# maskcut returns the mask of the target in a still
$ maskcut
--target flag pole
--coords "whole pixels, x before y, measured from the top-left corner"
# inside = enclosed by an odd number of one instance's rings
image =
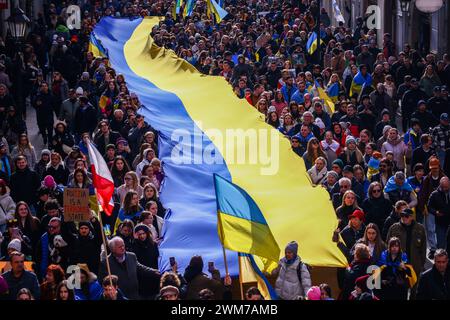
[[[102,237],[102,241],[105,249],[106,261],[106,265],[109,278],[110,282],[110,285],[113,286],[111,274],[111,271],[108,256],[108,250],[105,233],[104,234],[104,229],[102,219],[102,214],[100,210],[99,209],[98,218],[99,220]],[[97,190],[95,189],[96,194],[97,194]]]
[[[241,300],[245,300],[244,297],[244,293],[242,277],[242,268],[241,259],[243,259],[243,258],[240,253],[238,253],[238,257],[239,273],[239,282],[240,286]]]

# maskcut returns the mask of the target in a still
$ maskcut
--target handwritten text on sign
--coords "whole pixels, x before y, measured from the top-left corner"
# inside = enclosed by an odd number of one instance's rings
[[[66,188],[64,191],[64,221],[85,221],[89,220],[90,215],[89,200],[89,189],[75,189]]]

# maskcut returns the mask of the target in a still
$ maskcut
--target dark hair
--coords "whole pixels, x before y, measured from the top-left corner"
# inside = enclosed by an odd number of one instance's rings
[[[180,288],[181,284],[181,281],[177,274],[173,272],[165,272],[162,276],[160,280],[160,288],[162,288],[166,286],[171,285],[175,287]]]
[[[421,138],[420,139],[421,144],[425,144],[428,143],[428,142],[431,137],[431,135],[429,134],[422,134]]]
[[[21,155],[17,156],[14,160],[14,163],[17,167],[17,164],[19,160],[23,160],[27,161],[26,157]]]
[[[319,285],[320,290],[321,290],[325,291],[328,296],[331,297],[332,295],[331,287],[327,284],[325,283],[323,283]]]
[[[75,300],[75,297],[73,289],[70,289],[67,280],[62,280],[58,285],[56,291],[56,300],[61,300],[60,293],[61,289],[64,287],[66,288],[69,294],[68,299],[69,300]]]
[[[59,210],[60,208],[60,206],[57,200],[55,199],[48,199],[44,205],[44,209],[45,211],[52,210]]]
[[[264,298],[262,294],[258,288],[256,287],[250,287],[246,292],[246,293],[245,297],[247,298],[251,298],[252,296],[257,295],[261,296],[262,300],[264,300]]]
[[[47,273],[50,272],[51,272],[55,280],[55,283],[58,284],[62,281],[65,280],[65,275],[64,271],[61,266],[54,264],[52,264],[47,267]]]
[[[112,284],[116,289],[118,286],[118,277],[115,275],[108,275],[103,279],[102,284],[103,287],[106,287]]]

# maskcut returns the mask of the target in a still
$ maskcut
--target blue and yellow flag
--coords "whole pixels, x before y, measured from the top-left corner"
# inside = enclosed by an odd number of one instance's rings
[[[218,216],[218,233],[222,243],[225,248],[238,252],[252,254],[277,262],[280,257],[280,249],[271,231],[263,214],[253,199],[241,188],[218,175],[214,173],[214,180],[216,196]]]
[[[332,235],[338,224],[328,193],[324,188],[312,188],[306,171],[304,161],[293,152],[289,141],[277,130],[267,124],[256,109],[248,107],[247,101],[238,99],[223,76],[204,76],[194,67],[170,50],[156,46],[150,34],[151,29],[160,23],[161,18],[154,17],[130,19],[120,19],[105,17],[96,25],[95,33],[109,53],[109,59],[116,72],[124,75],[129,91],[136,92],[143,106],[138,110],[159,133],[159,154],[165,174],[160,197],[163,206],[171,211],[166,215],[161,235],[159,269],[163,271],[169,269],[169,257],[175,256],[180,269],[186,268],[193,255],[201,255],[205,261],[214,261],[219,270],[224,270],[222,245],[217,231],[217,206],[213,175],[215,173],[237,185],[248,194],[261,211],[277,244],[281,247],[294,240],[300,244],[299,254],[306,263],[315,266],[342,267],[346,265],[346,258],[332,241]],[[227,255],[230,275],[239,275],[238,256],[230,251]],[[245,156],[244,162],[239,159],[240,154]],[[259,133],[250,139],[252,132]]]
[[[334,103],[336,103],[338,101],[339,93],[339,89],[340,87],[338,82],[332,83],[334,84],[329,85],[325,91],[328,95],[332,101]]]
[[[175,9],[175,13],[178,14],[180,13],[180,10],[183,4],[184,0],[176,0]]]
[[[195,6],[196,2],[196,0],[185,0],[186,3],[184,8],[183,17],[190,16],[191,16]]]
[[[256,283],[258,288],[263,296],[265,300],[273,300],[277,299],[277,295],[274,289],[268,280],[265,276],[261,271],[255,261],[252,255],[247,254],[239,253],[239,268],[240,270],[239,275],[239,279],[240,283]]]
[[[215,18],[217,23],[220,23],[223,18],[225,18],[228,13],[227,11],[221,8],[215,0],[207,0],[207,12],[209,17],[212,13],[213,14]]]
[[[94,32],[91,32],[90,37],[90,42],[89,44],[88,51],[93,53],[94,57],[108,57],[108,54],[106,49],[102,46],[101,41],[98,40]]]
[[[352,81],[352,83],[350,89],[350,96],[351,98],[354,94],[359,95],[364,87],[373,85],[372,84],[372,77],[368,72],[365,77],[362,74],[360,70],[355,76]]]
[[[313,55],[316,50],[318,46],[317,38],[317,34],[316,32],[312,32],[307,42],[306,47],[307,50],[310,55]],[[322,39],[319,40],[322,41],[319,43],[323,44],[324,43]]]

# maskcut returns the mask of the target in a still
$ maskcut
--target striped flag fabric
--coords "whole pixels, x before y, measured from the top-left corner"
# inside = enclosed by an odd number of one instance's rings
[[[104,159],[100,153],[91,141],[88,141],[87,144],[88,152],[90,160],[92,177],[94,186],[97,190],[97,195],[99,202],[103,209],[109,217],[111,215],[114,207],[111,202],[112,197],[114,190],[114,184],[113,179],[106,163]]]

